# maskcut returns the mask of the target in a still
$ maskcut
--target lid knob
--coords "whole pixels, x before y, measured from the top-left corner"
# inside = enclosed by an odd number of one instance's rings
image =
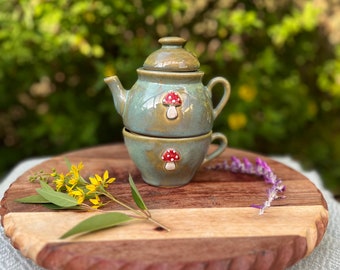
[[[162,45],[162,47],[168,46],[172,46],[183,47],[185,45],[186,41],[186,40],[180,37],[163,37],[158,40]]]
[[[186,40],[180,37],[164,37],[159,39],[159,43],[163,46],[148,56],[143,65],[144,69],[150,70],[172,72],[178,72],[197,71],[200,66],[198,59],[192,54],[183,48],[186,42]]]

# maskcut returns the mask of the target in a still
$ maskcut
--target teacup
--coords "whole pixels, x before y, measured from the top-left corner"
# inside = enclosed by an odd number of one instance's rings
[[[135,164],[141,173],[143,180],[147,183],[154,186],[171,187],[181,186],[187,184],[193,177],[198,168],[204,163],[213,159],[222,153],[227,146],[227,138],[221,133],[214,133],[210,132],[200,136],[180,138],[170,138],[146,136],[134,133],[123,127],[124,141],[131,159]],[[209,146],[213,141],[217,141],[219,145],[214,151],[208,154],[208,150]]]

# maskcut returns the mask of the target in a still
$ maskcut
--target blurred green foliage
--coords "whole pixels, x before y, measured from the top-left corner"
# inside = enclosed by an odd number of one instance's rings
[[[229,138],[230,146],[272,155],[285,154],[290,155],[302,162],[308,168],[316,168],[322,175],[327,186],[335,192],[340,192],[340,68],[340,43],[339,24],[340,6],[333,1],[272,1],[266,0],[248,1],[174,0],[162,1],[140,0],[125,1],[65,0],[22,0],[14,1],[0,0],[0,149],[1,155],[0,172],[5,172],[22,159],[33,156],[52,155],[84,147],[121,141],[122,120],[114,109],[110,92],[103,82],[105,76],[117,74],[125,87],[130,88],[137,79],[136,68],[140,67],[149,54],[160,47],[157,41],[161,36],[178,35],[188,39],[186,48],[197,55],[201,63],[201,69],[205,72],[204,83],[216,76],[225,76],[232,83],[232,94],[228,104],[215,123],[214,130],[224,132]]]

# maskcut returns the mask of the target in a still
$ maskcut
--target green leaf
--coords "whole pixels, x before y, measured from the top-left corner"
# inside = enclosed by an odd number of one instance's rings
[[[44,181],[40,181],[41,188],[45,190],[50,190],[54,191],[54,189],[49,185],[45,182]]]
[[[44,204],[51,203],[42,196],[38,194],[35,195],[33,195],[21,198],[14,200],[17,202],[23,203],[40,204]]]
[[[129,177],[129,182],[133,199],[137,206],[142,210],[148,210],[148,209],[145,204],[134,182],[130,174]]]
[[[83,211],[86,210],[82,207],[78,205],[77,206],[69,207],[63,207],[47,202],[49,203],[45,203],[43,206],[49,209],[54,210],[76,210]]]
[[[114,227],[128,222],[135,219],[123,213],[113,212],[108,212],[110,213],[106,213],[93,216],[81,222],[61,236],[60,239],[64,239],[71,236],[79,234],[87,233]]]
[[[64,193],[52,190],[40,188],[36,190],[40,195],[50,202],[58,206],[66,208],[71,207],[78,205],[78,203],[76,199]]]

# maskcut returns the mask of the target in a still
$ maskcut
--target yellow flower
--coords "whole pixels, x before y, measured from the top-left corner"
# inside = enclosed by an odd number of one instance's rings
[[[245,114],[241,113],[233,113],[229,115],[227,120],[229,127],[233,130],[237,130],[241,129],[246,126],[247,122],[247,118]]]
[[[79,174],[80,170],[82,170],[84,166],[82,162],[79,162],[77,166],[73,165],[71,167],[71,171],[70,169],[69,175],[73,175],[73,178],[79,179],[80,175]]]
[[[53,168],[52,173],[50,173],[51,178],[52,177],[56,177],[57,175],[57,173],[55,169],[54,170]]]
[[[79,178],[71,178],[68,183],[73,186],[73,187],[77,185]]]
[[[256,96],[257,94],[257,89],[255,87],[248,85],[241,85],[238,90],[238,94],[241,99],[247,102],[252,102]]]
[[[98,190],[97,189],[98,186],[91,184],[85,186],[87,190],[88,190],[87,195],[94,193]]]
[[[106,170],[103,175],[103,177],[102,177],[97,174],[96,173],[94,177],[89,177],[91,184],[92,185],[96,187],[101,186],[105,188],[109,187],[108,186],[108,184],[112,183],[117,179],[115,178],[109,178],[109,174],[107,170]],[[93,190],[93,187],[90,187],[90,189],[92,188]],[[88,186],[90,186],[89,184]]]
[[[96,192],[99,187],[101,186],[101,182],[102,180],[100,176],[96,174],[95,175],[94,177],[89,177],[89,179],[91,183],[91,184],[86,185],[86,188],[89,192],[86,193],[89,194]]]
[[[100,200],[99,196],[97,195],[96,194],[95,198],[89,199],[89,201],[94,205],[90,206],[95,209],[96,209],[104,205]]]
[[[73,190],[74,187],[72,186],[73,187],[66,185],[65,186],[66,190],[69,195]]]
[[[89,179],[91,183],[92,184],[96,186],[100,185],[102,181],[102,178],[97,174],[96,173],[94,177],[89,177]]]
[[[81,188],[77,187],[76,190],[70,190],[68,194],[73,197],[77,199],[78,205],[82,204],[85,198],[85,194],[83,190]]]
[[[63,174],[59,174],[59,178],[57,178],[57,179],[52,182],[54,182],[56,186],[56,190],[58,191],[64,186],[65,182],[65,176]]]
[[[108,187],[108,184],[112,183],[117,179],[115,178],[109,178],[109,175],[108,170],[106,170],[103,175],[102,182],[102,183],[105,188]]]

